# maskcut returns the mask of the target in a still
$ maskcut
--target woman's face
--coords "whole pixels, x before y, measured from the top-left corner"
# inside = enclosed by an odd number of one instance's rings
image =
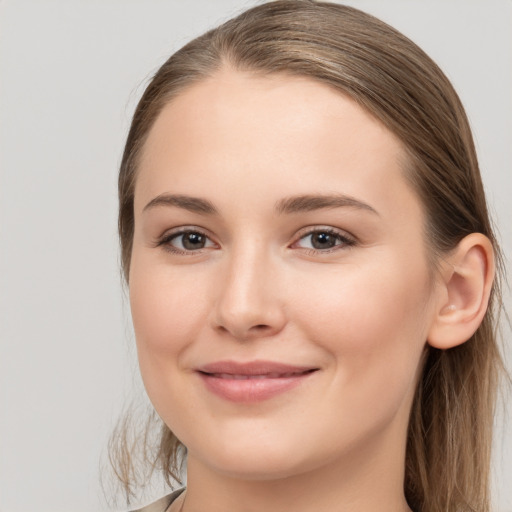
[[[141,371],[147,392],[160,416],[188,449],[189,462],[217,472],[245,478],[277,478],[306,472],[330,464],[345,465],[367,453],[373,461],[403,459],[408,417],[418,370],[434,310],[432,297],[435,290],[427,262],[422,205],[403,177],[404,156],[399,140],[353,101],[313,80],[283,76],[262,77],[225,70],[185,91],[164,108],[151,131],[142,155],[135,192],[135,231],[130,273],[130,297]]]

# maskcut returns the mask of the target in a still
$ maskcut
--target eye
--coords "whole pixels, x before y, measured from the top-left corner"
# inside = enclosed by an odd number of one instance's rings
[[[159,246],[164,246],[165,249],[171,251],[169,252],[182,253],[195,252],[207,248],[215,246],[214,242],[206,235],[200,231],[192,230],[181,230],[183,231],[171,233],[163,237],[158,243]]]
[[[299,240],[293,245],[299,248],[308,249],[314,251],[327,252],[341,248],[355,245],[355,240],[344,233],[338,231],[331,228],[323,228],[311,230],[306,234],[300,237]]]

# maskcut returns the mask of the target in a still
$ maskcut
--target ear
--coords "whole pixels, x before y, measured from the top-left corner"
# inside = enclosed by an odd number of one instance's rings
[[[472,336],[480,325],[487,309],[490,294],[495,271],[494,256],[491,242],[485,235],[478,233],[472,233],[464,238],[450,254],[443,261],[433,320],[428,335],[428,344],[435,348],[446,349],[462,344]]]

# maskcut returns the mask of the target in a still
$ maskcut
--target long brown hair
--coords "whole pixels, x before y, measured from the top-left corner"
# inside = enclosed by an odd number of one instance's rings
[[[123,272],[128,281],[134,226],[133,202],[138,160],[149,131],[164,106],[187,87],[210,76],[223,66],[264,74],[283,73],[310,78],[348,95],[378,119],[403,142],[408,158],[407,176],[423,204],[427,217],[426,235],[433,264],[465,236],[474,232],[482,233],[491,239],[500,271],[500,255],[489,218],[474,145],[466,114],[457,95],[446,76],[426,54],[405,36],[376,18],[351,7],[309,0],[278,0],[254,7],[190,42],[169,58],[155,74],[137,106],[126,144],[119,175],[119,227]],[[496,339],[497,314],[501,306],[499,280],[495,280],[487,314],[475,334],[465,344],[443,351],[428,346],[410,417],[406,458],[405,494],[409,504],[416,512],[489,511],[489,480],[491,434],[498,377],[501,361]],[[163,423],[157,447],[149,458],[153,467],[160,466],[167,481],[176,476],[181,444]],[[125,436],[118,432],[118,474],[129,492],[135,466]]]

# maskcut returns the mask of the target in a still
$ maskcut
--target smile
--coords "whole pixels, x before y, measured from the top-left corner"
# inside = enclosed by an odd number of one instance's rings
[[[250,403],[263,401],[290,390],[307,380],[318,368],[292,366],[274,362],[258,361],[247,363],[237,363],[230,361],[224,361],[203,366],[196,371],[209,391],[226,400],[239,403]]]
[[[286,373],[282,374],[278,373],[273,373],[257,375],[241,375],[222,373],[224,374],[208,374],[212,377],[224,379],[242,380],[253,379],[265,379],[288,378],[293,377],[299,375],[296,373]],[[306,373],[305,371],[300,373]]]

